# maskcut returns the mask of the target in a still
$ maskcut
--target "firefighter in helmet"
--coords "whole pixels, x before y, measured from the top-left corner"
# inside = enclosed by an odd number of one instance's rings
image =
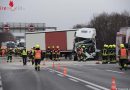
[[[40,50],[40,45],[36,44],[34,53],[35,65],[35,69],[36,71],[40,71],[40,63],[43,58],[42,50]]]
[[[51,50],[50,46],[48,46],[46,52],[46,57],[47,59],[51,59]]]
[[[109,54],[109,63],[111,63],[113,59],[113,45],[109,45],[109,52],[108,50]]]
[[[108,63],[108,45],[104,44],[104,46],[102,50],[102,64],[104,64]]]
[[[55,50],[56,56],[56,60],[59,60],[60,62],[60,50],[59,46],[56,46],[56,52]]]
[[[13,49],[12,48],[8,48],[10,49],[7,49],[7,62],[12,62]]]
[[[128,52],[124,45],[125,44],[120,44],[120,49],[118,54],[119,56],[119,60],[120,70],[124,69],[127,70],[127,62],[128,56]]]
[[[116,45],[114,43],[112,46],[112,59],[111,63],[116,63]]]
[[[52,48],[52,52],[51,50],[52,54],[52,60],[56,60],[56,56],[55,58],[56,55],[55,50],[56,52],[55,47],[53,44]]]
[[[27,54],[28,56],[26,48],[24,47],[21,54],[22,54],[23,64],[24,65],[28,64],[27,63]]]

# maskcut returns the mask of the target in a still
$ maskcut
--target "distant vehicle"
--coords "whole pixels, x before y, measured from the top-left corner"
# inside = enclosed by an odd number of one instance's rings
[[[20,48],[24,48],[25,46],[25,40],[24,39],[20,39],[20,41],[17,41],[17,47]]]
[[[75,37],[74,37],[76,29],[72,29],[70,30],[62,30],[52,31],[36,32],[28,32],[25,34],[26,40],[25,38],[26,44],[27,45],[25,45],[27,49],[31,49],[33,47],[37,44],[39,44],[41,49],[44,51],[46,50],[48,46],[53,47],[51,46],[57,47],[55,46],[59,46],[59,47],[61,51],[61,56],[63,56],[63,55],[67,57],[68,56],[71,60],[71,56],[73,51],[73,42]]]
[[[74,53],[75,51],[74,59],[77,60],[82,59],[80,58],[79,57],[77,49],[79,46],[85,46],[84,54],[83,57],[85,58],[82,58],[83,60],[84,61],[88,59],[95,59],[96,55],[96,51],[98,51],[96,47],[96,38],[95,40],[96,34],[96,30],[93,28],[80,28],[82,29],[78,29],[75,33],[74,46]]]
[[[12,41],[8,41],[6,42],[2,42],[2,47],[11,48],[15,48],[16,47],[16,43]]]
[[[128,50],[128,64],[130,64],[130,27],[122,27],[119,31],[118,33],[117,31],[116,42],[116,55],[118,60],[118,53],[120,48],[120,44],[124,44],[125,46]]]

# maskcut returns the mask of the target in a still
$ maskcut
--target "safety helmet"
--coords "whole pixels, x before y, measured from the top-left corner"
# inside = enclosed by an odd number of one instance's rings
[[[36,44],[35,48],[40,48],[40,45]]]
[[[56,48],[59,48],[59,46],[56,46]]]
[[[83,48],[85,48],[84,44],[82,47]]]
[[[108,48],[108,45],[105,46]]]
[[[106,47],[106,44],[104,44],[104,47]]]
[[[54,45],[51,47],[54,48]]]
[[[124,44],[120,44],[120,47],[123,48],[124,48]]]
[[[109,45],[109,48],[112,48],[112,45]]]
[[[115,44],[112,45],[115,49],[116,45]]]

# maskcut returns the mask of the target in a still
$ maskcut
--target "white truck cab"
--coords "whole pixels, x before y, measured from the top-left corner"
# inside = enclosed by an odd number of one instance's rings
[[[76,54],[77,52],[76,48],[77,50],[77,46],[78,47],[81,45],[87,46],[86,47],[85,53],[84,51],[86,57],[85,60],[88,59],[94,59],[94,58],[96,54],[96,38],[95,40],[96,34],[96,29],[94,28],[80,28],[82,29],[78,29],[75,33],[74,46],[74,50]]]

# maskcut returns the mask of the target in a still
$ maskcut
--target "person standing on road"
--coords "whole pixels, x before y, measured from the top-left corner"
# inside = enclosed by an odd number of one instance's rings
[[[120,66],[120,70],[124,69],[127,70],[127,65],[128,53],[127,49],[124,47],[124,44],[120,44],[120,49],[118,54],[119,56],[119,63],[121,67]]]
[[[35,63],[35,69],[36,71],[40,71],[40,63],[43,58],[43,54],[41,49],[40,51],[40,45],[37,44],[35,47],[34,55]]]
[[[50,46],[48,46],[46,52],[46,57],[47,59],[51,59],[51,51]]]
[[[109,62],[112,63],[113,57],[113,46],[111,45],[109,45],[109,52],[108,50],[109,54]]]
[[[7,51],[7,62],[12,62],[13,49],[11,48],[10,47]]]
[[[52,46],[52,60],[56,60],[56,53],[55,52],[56,50],[54,46]]]
[[[24,48],[22,51],[22,53],[23,65],[26,65],[27,63],[27,51],[25,47]]]
[[[104,44],[104,46],[102,50],[102,64],[104,64],[108,63],[108,48],[107,50],[108,46],[109,45]]]
[[[60,50],[59,46],[56,46],[56,60],[59,60],[60,62]]]
[[[112,46],[112,59],[111,63],[116,63],[116,45],[114,43]]]
[[[33,47],[30,53],[31,57],[32,60],[31,61],[33,66],[34,62],[34,55],[35,47]]]

